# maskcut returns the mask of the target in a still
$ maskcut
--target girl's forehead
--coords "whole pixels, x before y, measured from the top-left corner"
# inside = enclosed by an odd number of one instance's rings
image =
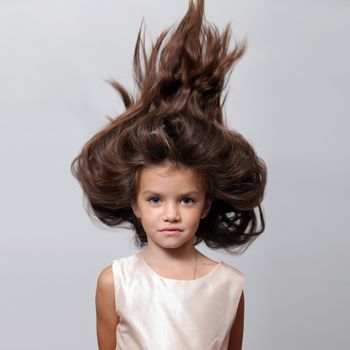
[[[198,191],[202,189],[202,184],[201,179],[199,175],[194,169],[184,166],[174,167],[167,164],[162,165],[153,165],[145,167],[141,170],[139,178],[139,186],[141,191],[162,189],[167,191],[173,189],[178,190],[182,188],[185,189],[197,190]]]

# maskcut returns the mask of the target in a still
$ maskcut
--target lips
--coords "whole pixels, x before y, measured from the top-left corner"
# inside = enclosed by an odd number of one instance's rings
[[[181,232],[182,230],[180,228],[168,227],[166,228],[164,228],[160,230],[161,232],[165,231],[169,232],[174,231],[174,232],[178,231]]]
[[[183,230],[179,228],[169,227],[170,228],[165,228],[160,230],[161,233],[167,236],[176,236],[180,234]]]

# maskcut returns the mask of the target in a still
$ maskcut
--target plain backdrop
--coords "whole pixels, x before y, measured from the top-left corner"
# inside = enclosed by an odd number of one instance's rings
[[[162,30],[179,21],[187,10],[187,0],[133,0],[123,1],[59,0],[55,1],[25,0],[0,1],[0,156],[1,161],[0,202],[0,350],[50,350],[97,349],[94,296],[98,273],[114,259],[137,253],[132,232],[121,229],[108,229],[94,225],[84,210],[81,189],[70,173],[70,164],[88,138],[105,125],[108,116],[115,117],[124,110],[121,101],[104,79],[114,78],[133,89],[131,59],[140,22],[145,19],[148,40],[154,40]],[[350,2],[345,0],[234,0],[206,0],[206,18],[222,29],[229,21],[238,40],[247,37],[248,47],[245,55],[235,68],[229,83],[230,91],[225,110],[230,126],[243,134],[267,163],[269,175],[263,207],[266,218],[266,231],[241,256],[233,257],[222,251],[213,251],[202,245],[198,248],[213,259],[222,260],[240,269],[246,276],[246,295],[244,350],[349,349],[350,302],[349,259],[349,165],[350,20]]]

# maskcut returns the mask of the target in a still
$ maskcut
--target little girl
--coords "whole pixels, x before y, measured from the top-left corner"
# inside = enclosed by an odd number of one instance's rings
[[[99,276],[96,291],[97,337],[100,350],[227,350],[237,350],[242,348],[244,312],[244,273],[222,261],[216,262],[199,252],[194,246],[203,241],[212,249],[223,248],[232,253],[245,250],[265,228],[261,206],[266,182],[266,166],[243,136],[229,128],[223,120],[221,94],[225,86],[225,78],[244,51],[245,45],[241,43],[229,52],[230,30],[228,25],[221,35],[215,26],[204,21],[204,0],[190,1],[188,11],[177,27],[163,32],[152,47],[151,53],[147,55],[144,42],[139,31],[134,54],[134,71],[139,93],[133,98],[118,82],[110,81],[123,98],[126,110],[90,139],[72,163],[73,173],[82,186],[91,214],[107,225],[114,226],[127,222],[134,231],[137,246],[145,248],[136,254],[114,260]]]

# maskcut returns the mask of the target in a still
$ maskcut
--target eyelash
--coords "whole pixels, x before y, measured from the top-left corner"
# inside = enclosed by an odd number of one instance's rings
[[[150,202],[152,204],[157,204],[160,202],[153,202],[154,199],[159,200],[159,197],[155,196],[151,196],[146,199],[146,201]],[[195,203],[195,199],[190,197],[184,197],[183,199],[182,197],[182,201],[184,199],[190,200],[190,203],[186,203],[186,205],[189,205]]]

